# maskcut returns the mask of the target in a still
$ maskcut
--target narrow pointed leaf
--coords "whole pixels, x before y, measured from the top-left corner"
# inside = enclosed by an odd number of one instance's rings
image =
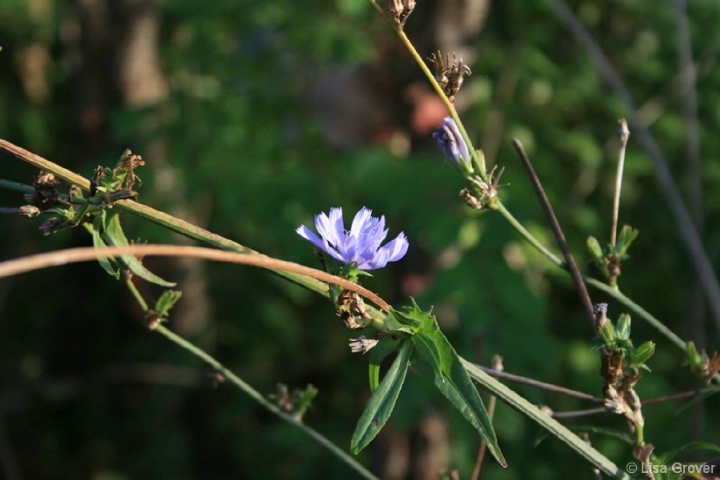
[[[87,223],[83,223],[83,226],[91,233],[93,241],[93,246],[96,248],[105,248],[107,245],[102,238],[101,233],[103,226],[104,216],[105,212],[104,211],[97,216],[91,224]],[[105,271],[116,279],[119,279],[121,271],[115,260],[109,257],[99,258],[98,262]]]
[[[415,333],[421,326],[421,321],[411,317],[406,313],[391,309],[389,314],[386,318],[386,324],[390,331],[407,333],[411,335]]]
[[[130,244],[124,234],[120,223],[118,212],[106,212],[106,218],[102,235],[103,240],[109,245],[116,246],[126,246]],[[122,255],[121,258],[126,267],[136,275],[144,279],[149,282],[166,287],[175,287],[175,283],[166,281],[148,270],[135,255]]]
[[[398,354],[391,367],[369,400],[359,420],[351,441],[351,449],[353,453],[357,454],[371,442],[383,427],[390,416],[403,385],[413,350],[413,342],[403,340],[398,350]]]
[[[477,430],[481,437],[486,443],[489,451],[501,465],[505,466],[506,462],[498,445],[497,440],[491,421],[480,396],[462,364],[459,357],[440,329],[434,317],[426,313],[428,320],[420,331],[411,337],[421,364],[425,364],[426,373],[431,375],[436,386],[441,392]]]
[[[369,371],[368,369],[370,389],[372,393],[379,387],[379,374],[382,361],[392,352],[398,347],[399,340],[389,335],[385,335],[369,353]]]

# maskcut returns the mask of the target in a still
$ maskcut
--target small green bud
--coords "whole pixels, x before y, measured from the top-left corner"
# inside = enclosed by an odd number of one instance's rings
[[[168,316],[169,312],[182,295],[182,291],[170,290],[165,290],[157,301],[154,309],[160,317],[164,318]]]
[[[587,246],[588,250],[593,258],[597,262],[604,261],[604,257],[602,249],[597,239],[590,235],[587,239]]]
[[[621,259],[627,256],[627,251],[639,234],[639,230],[633,228],[627,225],[624,225],[621,230],[618,237],[618,241],[616,246],[616,250],[617,254]]]
[[[616,343],[616,334],[615,329],[611,321],[605,317],[605,320],[597,324],[598,332],[605,345],[610,348],[614,348]]]
[[[630,315],[626,314],[621,314],[617,322],[616,336],[618,340],[623,341],[628,341],[630,337],[631,327],[631,319]]]
[[[703,372],[706,362],[706,360],[704,356],[698,352],[696,347],[692,341],[688,341],[687,344],[687,350],[688,362],[690,367],[692,371],[697,372]]]
[[[650,341],[646,341],[634,350],[631,355],[629,360],[630,368],[639,368],[654,354],[655,350],[655,346],[654,342]]]

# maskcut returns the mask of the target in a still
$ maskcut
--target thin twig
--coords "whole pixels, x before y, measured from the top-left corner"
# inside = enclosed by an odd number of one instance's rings
[[[491,368],[480,365],[475,365],[480,369],[485,372],[494,377],[511,381],[527,385],[541,389],[558,393],[572,397],[600,404],[604,403],[603,399],[581,392],[573,390],[560,386],[505,372],[496,370]]]
[[[144,256],[179,256],[201,258],[209,260],[250,265],[270,269],[283,270],[310,277],[325,282],[334,284],[359,294],[371,301],[386,312],[390,310],[390,305],[374,293],[358,285],[343,278],[315,269],[294,263],[263,256],[223,251],[201,247],[168,245],[131,245],[124,247],[109,247],[105,248],[85,247],[67,249],[24,257],[0,263],[0,278],[45,268],[62,265],[130,254]]]
[[[473,480],[477,480],[480,474],[485,454],[487,450],[487,445],[485,441],[481,440],[476,459],[476,461],[471,478]],[[487,411],[489,420],[493,420],[497,397],[491,394],[488,403]],[[502,359],[499,355],[495,355],[493,358],[491,370],[502,373],[503,368]]]
[[[692,397],[698,395],[698,391],[694,390],[690,390],[688,391],[680,392],[650,399],[646,399],[641,402],[643,406],[653,404],[660,403],[671,400],[675,400]]]
[[[572,411],[556,412],[552,412],[552,418],[570,418],[590,415],[609,412],[604,408],[594,408],[592,409],[576,410]],[[696,396],[698,392],[696,391],[686,391],[646,400],[641,401],[642,406],[659,403],[672,400],[676,400]]]
[[[610,243],[613,248],[616,244],[618,222],[619,218],[619,211],[621,192],[624,165],[626,149],[630,133],[625,119],[620,119],[618,122],[618,135],[621,141],[621,145],[618,157],[618,162],[614,196],[613,203],[612,222],[610,239]]]
[[[551,416],[554,418],[572,418],[597,414],[608,413],[607,409],[603,407],[595,408],[589,409],[558,412],[553,411]]]
[[[603,77],[617,97],[624,103],[627,110],[629,122],[649,156],[660,186],[660,191],[664,193],[678,227],[679,233],[685,244],[694,267],[701,282],[712,310],[713,317],[720,336],[720,284],[713,268],[714,263],[710,261],[691,216],[688,212],[676,183],[657,143],[648,128],[639,116],[634,100],[612,65],[589,33],[562,0],[546,0],[560,20],[572,34],[578,43],[583,46]]]
[[[532,165],[521,143],[518,139],[513,139],[512,144],[518,154],[529,177],[548,221],[554,233],[559,246],[565,258],[566,263],[576,288],[577,293],[589,319],[591,326],[595,325],[595,316],[593,312],[593,305],[583,279],[582,275],[579,270],[555,215],[539,179],[536,174]]]
[[[478,170],[478,174],[483,180],[488,181],[486,167],[484,157],[477,152],[472,145],[472,142],[462,122],[461,122],[456,109],[454,105],[447,96],[433,74],[417,51],[412,43],[405,33],[403,29],[389,19],[382,7],[374,0],[367,0],[376,10],[382,14],[399,37],[401,41],[418,65],[429,81],[431,85],[447,108],[451,116],[457,125],[463,138],[467,145],[471,155],[473,163]]]
[[[379,480],[369,471],[354,458],[341,449],[319,432],[299,421],[294,416],[283,411],[276,405],[268,400],[261,394],[213,357],[207,353],[160,324],[155,331],[202,360],[219,372],[226,379],[238,387],[245,393],[274,414],[292,425],[298,428],[311,437],[321,445],[330,451],[366,479]]]
[[[262,256],[262,254],[236,242],[204,229],[184,220],[131,200],[122,200],[115,203],[114,207],[127,212],[132,213],[185,236],[225,250]],[[26,150],[5,140],[0,139],[0,149],[4,149],[22,160],[38,168],[52,173],[61,180],[87,191],[90,189],[90,181],[83,177],[40,156]],[[328,292],[325,285],[308,277],[285,271],[277,271],[276,273],[304,287],[327,296]]]

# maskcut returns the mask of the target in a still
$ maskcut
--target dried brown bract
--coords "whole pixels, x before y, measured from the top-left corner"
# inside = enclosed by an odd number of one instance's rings
[[[372,317],[366,312],[363,299],[355,292],[346,289],[339,296],[337,304],[337,314],[344,322],[347,327],[351,329],[357,329],[366,327],[372,321]]]
[[[416,4],[415,0],[388,0],[386,10],[398,28],[402,30],[408,18],[414,10]]]
[[[472,74],[471,69],[463,61],[462,56],[458,59],[453,51],[452,62],[448,53],[444,60],[440,50],[437,54],[433,53],[429,58],[435,70],[435,79],[441,87],[443,91],[451,101],[454,100],[454,95],[458,92],[464,81],[464,77]]]

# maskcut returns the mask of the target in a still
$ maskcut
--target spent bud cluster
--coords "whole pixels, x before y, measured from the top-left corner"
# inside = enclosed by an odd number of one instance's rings
[[[464,77],[472,74],[471,69],[463,61],[462,56],[458,59],[453,51],[451,62],[449,53],[444,60],[440,50],[436,53],[432,53],[429,59],[434,68],[435,72],[434,76],[439,85],[450,101],[454,101],[454,95],[458,92],[464,81]]]
[[[415,0],[388,0],[386,10],[398,28],[402,30],[408,18],[414,10],[416,4]]]

